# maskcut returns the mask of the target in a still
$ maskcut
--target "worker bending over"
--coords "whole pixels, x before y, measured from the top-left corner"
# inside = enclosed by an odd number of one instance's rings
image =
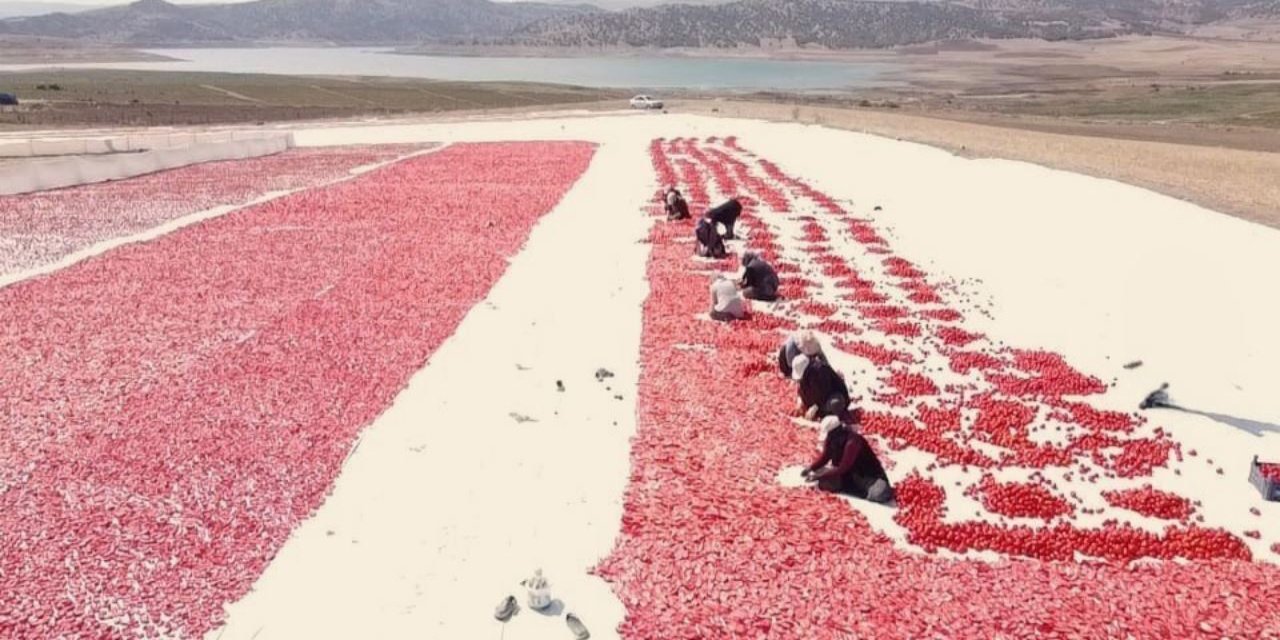
[[[743,252],[741,260],[744,271],[740,284],[743,296],[748,299],[764,301],[774,301],[778,298],[779,279],[775,269],[756,252],[750,250]]]
[[[806,329],[790,335],[779,348],[778,355],[778,364],[781,374],[786,377],[792,377],[792,363],[796,357],[803,354],[812,360],[815,356],[824,356],[822,349],[814,334],[811,330]]]
[[[866,439],[858,430],[861,411],[854,411],[851,421],[845,422],[835,416],[825,417],[820,425],[823,435],[821,452],[811,465],[802,472],[804,480],[815,483],[818,488],[825,491],[847,495],[877,503],[890,505],[895,503],[895,495],[883,467]]]
[[[698,221],[695,230],[695,236],[697,241],[696,254],[701,257],[706,257],[718,259],[723,259],[728,255],[723,240],[716,229],[715,224],[708,219],[704,218]]]
[[[742,319],[746,314],[746,304],[733,283],[721,275],[715,279],[710,287],[711,299],[711,317],[716,320],[727,321]]]
[[[792,360],[792,379],[798,382],[799,407],[807,419],[814,420],[828,416],[844,416],[849,406],[850,398],[848,388],[844,380],[822,356],[811,357],[801,354]]]
[[[730,239],[735,239],[734,228],[735,224],[742,211],[742,204],[735,198],[729,200],[706,211],[704,218],[710,220],[713,224],[716,223],[724,225],[726,231],[725,238]]]
[[[668,220],[677,220],[688,219],[691,217],[687,202],[679,190],[673,186],[668,188],[665,194],[665,209]]]

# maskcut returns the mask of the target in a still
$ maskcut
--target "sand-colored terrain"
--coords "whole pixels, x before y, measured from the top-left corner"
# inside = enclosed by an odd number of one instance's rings
[[[1132,37],[1072,42],[1017,40],[941,43],[881,51],[750,50],[714,54],[893,63],[900,86],[829,94],[713,95],[672,91],[669,111],[813,123],[925,143],[968,156],[1013,159],[1132,183],[1264,224],[1279,225],[1280,193],[1276,179],[1280,146],[1280,41],[1243,41],[1210,32],[1196,37]],[[628,93],[508,83],[457,83],[402,79],[294,77],[124,71],[42,71],[0,75],[31,99],[32,106],[0,113],[0,127],[20,131],[57,127],[170,126],[307,121],[361,117],[420,121],[474,117],[517,117],[563,108],[596,112],[621,107]],[[707,50],[661,51],[670,56],[706,56]],[[40,91],[38,84],[58,83],[60,91]],[[606,51],[607,56],[655,52]]]
[[[172,60],[166,56],[149,53],[123,47],[87,43],[57,38],[25,36],[0,35],[0,64],[67,64],[91,62],[127,62]]]
[[[1120,78],[1172,78],[1202,76],[1246,77],[1275,73],[1280,66],[1280,43],[1233,40],[1211,38],[1126,36],[1119,38],[1079,41],[1002,40],[977,42],[958,46],[946,44],[904,48],[896,51],[897,61],[908,66],[900,78],[915,84],[937,88],[969,87],[975,84],[1039,80],[1067,80]]]
[[[1111,137],[1063,134],[866,109],[857,110],[729,101],[684,103],[676,107],[694,112],[782,121],[793,121],[863,132],[935,146],[968,157],[1018,160],[1138,185],[1273,227],[1280,227],[1280,166],[1280,153],[1221,147],[1175,142],[1120,139]]]
[[[76,127],[208,125],[364,117],[388,117],[402,114],[452,112],[480,113],[506,109],[545,108],[550,105],[579,105],[623,97],[623,93],[578,87],[512,82],[466,83],[411,79],[346,76],[290,76],[191,72],[51,69],[34,71],[0,72],[0,86],[19,94],[24,106],[0,111],[0,130],[13,130]]]
[[[627,445],[632,413],[611,411],[609,397],[581,372],[625,358],[639,328],[621,319],[636,313],[643,286],[636,217],[655,184],[640,159],[650,137],[736,134],[747,145],[864,211],[883,204],[880,218],[911,257],[954,277],[966,297],[992,301],[992,316],[983,327],[994,335],[1060,350],[1074,361],[1110,371],[1126,360],[1143,359],[1148,366],[1124,376],[1106,403],[1120,410],[1149,386],[1169,377],[1204,407],[1268,424],[1278,420],[1264,389],[1273,362],[1280,344],[1268,336],[1274,302],[1253,296],[1249,280],[1273,268],[1277,233],[1134,187],[1019,163],[974,160],[906,142],[798,124],[655,114],[649,117],[495,122],[476,124],[329,127],[298,132],[302,144],[431,140],[588,139],[601,144],[601,153],[576,189],[537,229],[511,271],[365,437],[321,513],[297,531],[250,595],[230,608],[229,624],[209,638],[280,638],[361,633],[390,638],[425,632],[441,637],[478,637],[499,632],[488,611],[527,566],[544,565],[554,572],[565,603],[592,621],[593,637],[610,638],[622,612],[598,578],[586,574],[619,512],[607,493],[569,487],[618,487],[626,469],[596,462],[618,459]],[[1204,492],[1215,522],[1252,526],[1246,510],[1258,500],[1240,484],[1242,467],[1233,461],[1225,478],[1195,464],[1164,480],[1186,492]],[[1216,459],[1237,461],[1274,443],[1275,433],[1249,435],[1193,415],[1166,419],[1180,441]],[[466,354],[490,351],[510,395],[473,395],[481,380]],[[557,638],[565,632],[558,621],[527,613],[503,631],[510,638]],[[427,417],[458,425],[486,425],[483,436],[463,427],[425,438],[415,420]],[[470,453],[494,436],[519,444],[487,456],[478,470]],[[876,510],[854,506],[876,527],[900,543],[903,532]],[[612,388],[630,405],[634,372],[626,366]],[[558,284],[534,300],[521,295],[545,276]],[[550,389],[563,374],[568,384],[573,406]],[[444,493],[425,490],[455,482],[463,489]],[[582,258],[592,269],[564,269]],[[1192,311],[1185,306],[1188,295],[1203,301]],[[431,560],[403,562],[418,553]],[[901,465],[924,464],[904,456]],[[583,248],[578,233],[593,239]],[[608,324],[610,340],[597,332]]]
[[[687,113],[581,113],[574,116],[330,122],[288,126],[303,147],[388,143],[578,140],[598,145],[588,169],[535,227],[504,273],[441,347],[360,435],[322,507],[277,550],[250,592],[227,606],[227,621],[207,638],[564,638],[564,621],[525,610],[505,628],[492,619],[492,607],[533,567],[545,567],[565,608],[581,615],[597,638],[613,638],[628,612],[620,594],[637,585],[606,581],[590,569],[617,550],[614,537],[623,529],[625,487],[637,481],[628,462],[641,401],[642,358],[643,301],[667,280],[646,280],[652,203],[658,184],[648,155],[652,139],[729,137],[874,223],[902,256],[931,273],[948,302],[964,305],[971,327],[1003,343],[1053,351],[1111,383],[1094,401],[1101,408],[1124,412],[1158,382],[1170,381],[1178,397],[1200,412],[1158,415],[1170,438],[1202,457],[1171,460],[1155,477],[1163,488],[1202,500],[1205,522],[1244,539],[1258,562],[1277,562],[1276,503],[1264,503],[1245,480],[1249,456],[1276,450],[1280,420],[1271,394],[1280,350],[1273,328],[1278,306],[1267,286],[1279,266],[1280,232],[1114,179],[1143,184],[1172,195],[1179,174],[1198,203],[1223,195],[1199,176],[1254,172],[1231,183],[1250,194],[1235,215],[1277,200],[1262,169],[1276,156],[1264,152],[1053,134],[874,111],[815,110],[725,101],[674,105]],[[831,501],[833,517],[883,535],[904,558],[933,557],[913,545],[882,509]],[[877,374],[848,354],[832,356],[851,377],[855,395],[873,407]],[[892,479],[935,471],[914,451],[892,451]],[[864,260],[870,278],[878,258],[832,227],[833,252]],[[801,252],[800,224],[778,213],[772,216],[789,255]],[[708,278],[730,265],[685,257],[685,277]],[[808,266],[826,303],[854,309],[836,297],[833,280]],[[177,226],[122,240],[137,248],[176,232]],[[976,475],[952,465],[935,477],[974,483]],[[948,499],[962,518],[974,504],[956,491]],[[196,225],[234,214],[220,208],[197,214]],[[89,260],[119,249],[111,242],[75,258]],[[813,453],[807,436],[790,462],[801,464]],[[783,421],[743,430],[808,428]],[[795,300],[762,307],[761,313],[784,312]],[[737,415],[716,415],[718,425],[735,424]],[[753,404],[787,403],[780,398],[751,398]],[[1142,526],[1157,526],[1133,514],[1121,517]],[[1074,524],[1092,527],[1100,519],[1089,515]],[[601,366],[614,375],[606,380],[593,376]],[[759,357],[773,376],[770,352]],[[708,450],[706,460],[730,454]],[[769,230],[747,227],[746,237]]]

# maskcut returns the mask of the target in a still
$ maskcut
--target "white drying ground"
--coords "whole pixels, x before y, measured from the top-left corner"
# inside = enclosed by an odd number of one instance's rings
[[[1054,349],[1084,371],[1118,383],[1102,404],[1128,410],[1161,381],[1169,381],[1176,399],[1215,417],[1172,413],[1156,416],[1198,458],[1182,465],[1183,476],[1164,478],[1176,492],[1202,498],[1208,525],[1263,532],[1255,555],[1280,538],[1280,505],[1264,503],[1245,480],[1250,457],[1280,460],[1280,410],[1273,393],[1280,376],[1280,339],[1273,329],[1280,307],[1271,280],[1280,270],[1280,233],[1129,186],[1019,163],[963,159],[929,147],[812,126],[657,114],[525,121],[335,127],[298,131],[298,144],[555,139],[590,140],[602,145],[587,172],[558,207],[541,221],[510,269],[377,422],[367,429],[323,507],[294,534],[246,598],[228,607],[228,623],[209,638],[570,638],[562,618],[523,610],[506,626],[493,621],[492,608],[533,568],[544,567],[557,597],[585,620],[595,638],[611,638],[624,613],[606,584],[586,571],[610,550],[619,525],[632,431],[646,251],[644,207],[655,186],[646,146],[653,137],[738,135],[743,145],[867,215],[880,204],[879,224],[900,254],[937,276],[954,278],[967,298],[991,301],[992,318],[970,317],[970,326],[1018,347]],[[617,375],[601,384],[592,375],[601,366]],[[1145,363],[1132,371],[1120,366],[1133,359]]]

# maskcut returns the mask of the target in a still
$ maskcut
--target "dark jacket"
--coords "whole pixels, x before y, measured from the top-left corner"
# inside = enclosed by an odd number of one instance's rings
[[[736,199],[732,199],[726,202],[707,210],[704,217],[714,222],[723,224],[727,227],[732,227],[742,212],[742,204]]]
[[[799,394],[805,409],[814,406],[818,407],[820,416],[830,415],[826,408],[829,401],[834,397],[840,399],[844,407],[849,406],[849,392],[845,381],[823,357],[813,357],[799,382]]]
[[[677,191],[672,199],[666,200],[665,207],[666,214],[670,220],[691,218],[687,202]]]
[[[830,461],[832,468],[817,475],[817,480],[855,477],[873,481],[882,478],[887,484],[888,478],[880,462],[865,437],[843,424],[826,435],[820,456],[809,466],[809,471],[817,471]]]
[[[751,287],[755,297],[760,299],[771,300],[777,297],[779,285],[779,279],[775,269],[762,258],[754,257],[745,265],[742,281],[743,288]]]
[[[801,354],[800,349],[794,338],[788,337],[784,344],[779,347],[778,356],[778,362],[779,368],[783,376],[790,378],[792,374],[792,363],[797,355]]]
[[[698,245],[698,253],[705,257],[724,258],[727,254],[723,240],[715,228],[712,222],[705,218],[699,220],[694,231]]]

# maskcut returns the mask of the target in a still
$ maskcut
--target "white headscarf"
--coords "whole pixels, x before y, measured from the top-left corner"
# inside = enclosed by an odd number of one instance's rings
[[[803,354],[811,357],[817,355],[823,351],[812,330],[805,329],[797,334],[796,345]]]
[[[821,427],[820,431],[823,436],[825,436],[840,426],[841,423],[838,417],[832,415],[824,417],[820,423]]]
[[[713,281],[710,287],[712,298],[712,311],[725,314],[740,319],[746,316],[747,310],[746,304],[737,289],[734,283],[721,276]]]
[[[810,363],[810,358],[802,354],[796,356],[792,361],[792,377],[796,382],[801,380]]]

